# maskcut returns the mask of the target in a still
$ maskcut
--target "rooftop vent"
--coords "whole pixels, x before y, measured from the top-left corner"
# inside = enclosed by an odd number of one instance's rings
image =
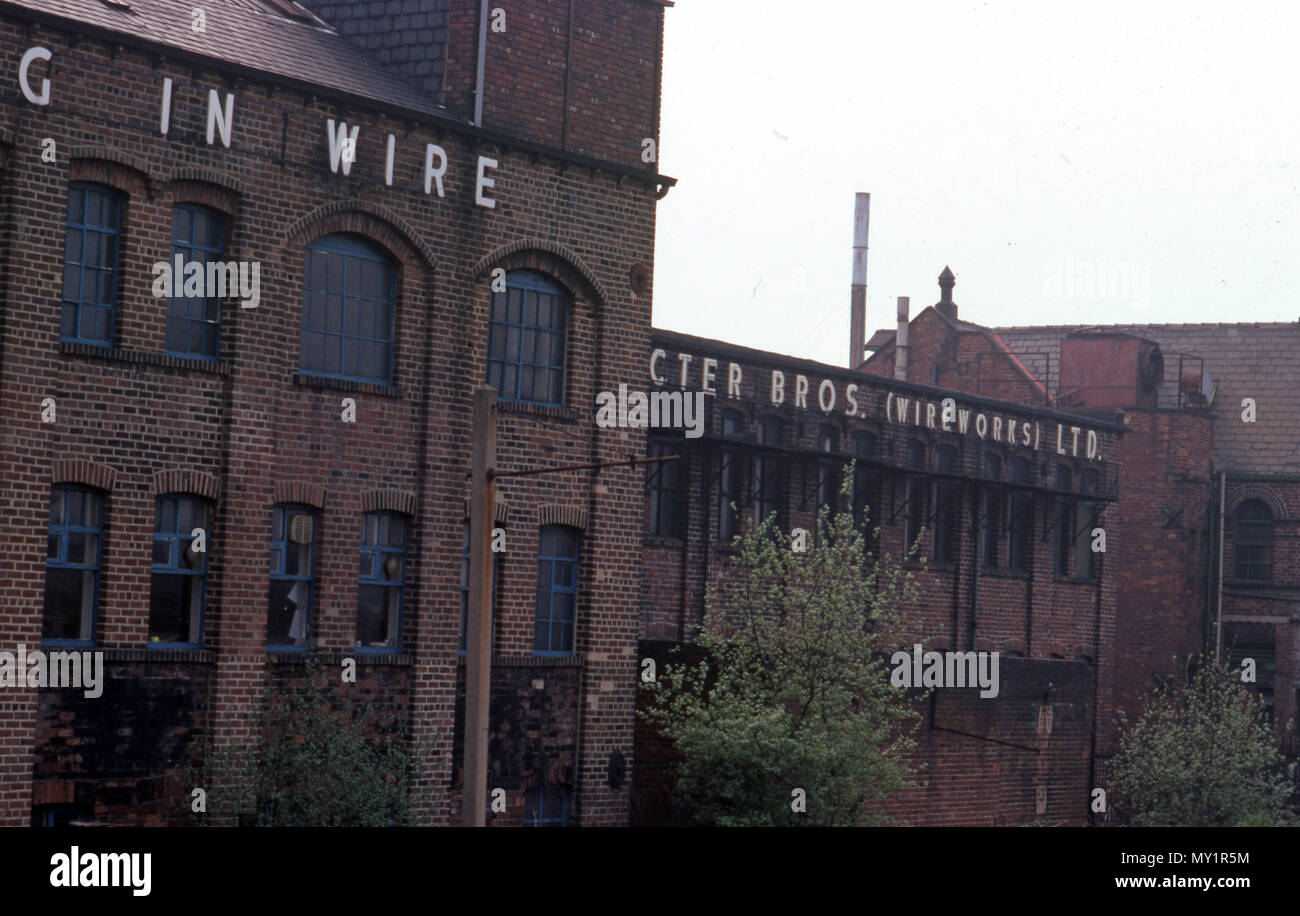
[[[935,305],[936,309],[950,319],[957,320],[957,305],[952,298],[952,291],[955,285],[955,276],[947,265],[938,278],[941,291],[941,300]]]

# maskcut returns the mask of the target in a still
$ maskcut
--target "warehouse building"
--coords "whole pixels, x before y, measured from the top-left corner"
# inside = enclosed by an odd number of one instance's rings
[[[880,535],[870,545],[875,554],[902,558],[920,535],[920,552],[906,560],[921,590],[906,612],[914,627],[902,649],[920,641],[929,650],[999,652],[1001,688],[995,698],[970,688],[938,689],[925,708],[916,757],[927,766],[917,783],[887,806],[897,821],[923,825],[992,825],[1084,821],[1092,778],[1090,763],[1102,724],[1098,715],[1112,706],[1115,583],[1108,554],[1092,552],[1091,529],[1108,523],[1121,496],[1119,456],[1124,427],[1108,419],[860,372],[657,329],[653,332],[647,386],[705,392],[708,417],[704,436],[686,439],[679,430],[651,430],[648,446],[650,456],[679,455],[677,462],[647,469],[646,593],[642,609],[642,655],[666,661],[673,647],[690,642],[704,618],[706,593],[726,581],[733,535],[774,511],[781,529],[814,529],[818,507],[835,502],[843,466],[854,460],[853,511]],[[672,798],[672,750],[639,723],[633,823],[674,823],[685,817]]]
[[[473,390],[487,381],[499,390],[498,469],[601,462],[644,451],[639,430],[599,431],[587,414],[595,393],[642,374],[648,338],[656,202],[673,183],[655,170],[664,1],[624,0],[566,5],[526,0],[498,13],[470,0],[385,0],[379,3],[271,0],[14,0],[0,3],[3,325],[0,329],[1,647],[103,653],[102,694],[0,683],[0,824],[161,824],[187,821],[191,786],[178,784],[179,769],[202,748],[250,741],[262,688],[298,677],[310,648],[330,666],[358,665],[346,696],[383,701],[432,752],[415,776],[416,820],[429,825],[459,821],[464,572]],[[641,485],[637,470],[503,479],[495,518],[506,539],[498,561],[489,786],[506,790],[497,824],[626,824],[630,788],[611,776],[610,760],[631,754],[639,597]]]

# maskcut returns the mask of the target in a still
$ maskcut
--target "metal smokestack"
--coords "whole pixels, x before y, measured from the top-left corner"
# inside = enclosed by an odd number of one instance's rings
[[[850,355],[848,367],[855,371],[865,359],[866,335],[866,281],[870,193],[858,192],[855,196],[851,298]]]
[[[894,376],[896,380],[907,381],[908,355],[908,338],[910,301],[909,297],[900,296],[897,300],[897,328],[895,346],[895,355]]]

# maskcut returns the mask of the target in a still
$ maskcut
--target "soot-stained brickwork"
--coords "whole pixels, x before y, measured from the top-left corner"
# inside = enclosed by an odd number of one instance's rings
[[[167,823],[188,814],[189,788],[175,784],[181,760],[199,746],[249,743],[267,678],[295,661],[267,648],[274,507],[292,503],[311,517],[284,538],[312,548],[310,643],[331,666],[353,657],[358,679],[344,694],[381,699],[403,715],[412,740],[435,748],[413,783],[416,822],[447,825],[460,817],[453,768],[464,531],[474,389],[486,380],[494,270],[543,285],[566,304],[560,383],[546,398],[504,398],[497,416],[498,470],[611,461],[644,451],[639,430],[598,430],[589,409],[596,393],[643,377],[648,338],[656,200],[671,183],[640,157],[640,137],[655,137],[663,4],[614,0],[569,26],[562,3],[512,3],[507,33],[489,36],[484,131],[462,116],[477,49],[477,3],[364,5],[380,31],[420,45],[427,26],[401,17],[446,14],[424,59],[370,49],[357,19],[308,23],[259,0],[205,3],[206,33],[191,29],[190,5],[161,0],[128,13],[96,2],[0,2],[2,186],[3,326],[0,332],[0,476],[5,511],[0,518],[0,649],[42,644],[52,503],[57,488],[96,494],[103,512],[92,619],[77,646],[106,652],[104,698],[83,700],[76,691],[0,686],[0,823],[23,824],[63,807],[99,824]],[[522,823],[533,779],[559,780],[570,825],[627,823],[630,789],[607,784],[609,755],[632,756],[643,494],[638,472],[613,469],[500,480],[498,521],[505,529],[493,647],[493,766],[512,792],[502,823]],[[312,372],[305,361],[308,285],[344,281],[309,277],[309,247],[325,238],[389,267],[391,328],[391,373]],[[226,260],[260,265],[260,303],[248,309],[233,295],[220,304],[217,346],[210,354],[177,353],[168,333],[169,297],[154,295],[155,263],[171,259],[177,207],[208,207],[223,226]],[[202,614],[183,647],[158,638],[152,612],[157,524],[168,496],[200,501],[209,511]],[[400,625],[358,645],[359,561],[367,512],[406,520],[405,553],[400,569]],[[555,519],[579,538],[572,635],[561,667],[536,655],[540,534]],[[67,246],[70,192],[84,185],[118,203],[114,258]],[[67,333],[65,270],[85,262],[106,267],[84,298],[89,333]],[[456,110],[443,109],[420,63],[442,59]],[[572,34],[572,76],[562,81],[531,79],[509,60],[564,74]],[[382,336],[339,316],[331,299],[337,339]],[[96,339],[95,303],[112,304],[112,327]],[[27,90],[13,78],[30,48]],[[331,342],[320,359],[349,366]],[[532,112],[554,112],[535,130]]]
[[[1124,427],[1112,417],[1089,416],[1030,403],[1015,403],[818,363],[658,329],[652,333],[647,390],[705,391],[707,421],[701,437],[651,436],[651,447],[676,449],[681,455],[672,493],[649,471],[642,652],[660,659],[672,644],[690,642],[702,620],[709,591],[723,595],[733,554],[724,506],[734,500],[741,519],[775,510],[782,530],[815,528],[816,513],[844,464],[856,459],[855,500],[867,505],[867,527],[881,526],[874,551],[899,559],[917,532],[927,564],[911,563],[919,595],[903,612],[911,622],[902,648],[999,653],[1005,666],[996,698],[963,688],[942,688],[924,726],[917,756],[927,776],[885,806],[898,822],[917,824],[1083,823],[1088,814],[1090,758],[1104,728],[1099,716],[1113,707],[1116,586],[1108,554],[1091,551],[1093,527],[1110,527],[1123,497],[1120,479]],[[638,823],[674,823],[685,817],[669,791],[672,750],[643,725],[638,732],[638,765],[645,768],[634,805]],[[1004,361],[1010,391],[1024,377],[1014,361]],[[1044,707],[1058,725],[1040,736],[1037,723]],[[676,505],[678,524],[666,526],[668,504]],[[943,400],[952,399],[952,419],[944,421]]]

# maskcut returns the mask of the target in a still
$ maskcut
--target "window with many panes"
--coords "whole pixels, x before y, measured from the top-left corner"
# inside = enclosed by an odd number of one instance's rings
[[[53,488],[50,502],[42,636],[44,642],[52,644],[93,644],[95,634],[102,551],[103,502],[98,492],[79,486],[61,485]]]
[[[67,206],[60,338],[67,341],[89,343],[108,347],[112,344],[121,228],[122,194],[110,188],[93,184],[75,183],[70,186]]]
[[[537,599],[536,604],[534,655],[565,656],[573,654],[576,619],[577,580],[579,556],[580,532],[572,527],[556,525],[542,527],[539,538]]]
[[[879,478],[878,471],[873,463],[876,457],[876,436],[868,431],[856,431],[853,435],[853,444],[855,461],[853,499],[853,509],[855,524],[860,528],[867,525],[871,530],[867,536],[869,541],[876,526],[876,519],[873,514],[876,507]]]
[[[996,568],[999,564],[999,545],[1002,529],[1002,489],[993,483],[987,483],[984,488],[983,499],[983,526],[982,530],[983,566],[987,568]],[[1000,456],[991,452],[984,455],[984,476],[989,481],[1000,481],[1002,476],[1002,460]]]
[[[395,271],[391,261],[380,249],[357,235],[334,234],[322,237],[309,245],[306,254],[301,370],[306,374],[388,385],[392,381],[393,345],[395,317]]]
[[[1029,568],[1029,553],[1033,523],[1033,503],[1030,491],[1022,489],[1013,489],[1008,498],[1007,567],[1013,570],[1024,571]],[[1010,461],[1011,483],[1024,486],[1031,483],[1031,472],[1029,460],[1017,456]]]
[[[934,511],[934,529],[932,549],[932,558],[938,563],[951,563],[955,561],[955,537],[956,533],[958,489],[955,479],[948,477],[939,477],[933,487]],[[955,474],[957,469],[957,451],[953,445],[939,445],[936,449],[936,470],[942,474]]]
[[[753,458],[754,520],[756,526],[771,514],[778,513],[777,524],[780,524],[781,482],[781,458],[777,454],[760,452]],[[759,445],[781,446],[784,421],[775,417],[766,417],[759,420],[757,427],[757,441]]]
[[[356,635],[356,647],[362,651],[379,652],[398,652],[401,645],[401,615],[408,534],[408,521],[405,515],[387,511],[374,511],[363,515]]]
[[[541,274],[526,269],[507,273],[505,290],[491,294],[486,383],[497,390],[501,400],[562,407],[564,400],[566,339],[569,307],[567,296],[559,286]]]
[[[202,629],[205,600],[208,547],[211,540],[209,504],[201,498],[169,493],[156,499],[153,545],[149,638],[151,646],[198,647],[202,645]]]
[[[460,630],[458,652],[463,655],[467,650],[471,567],[471,523],[467,519],[463,524],[460,593]],[[501,553],[493,551],[492,556],[492,576],[491,615],[494,622],[497,614],[497,587],[501,563]],[[491,635],[488,642],[491,651]],[[494,623],[491,626],[494,632]]]
[[[1234,561],[1235,579],[1258,582],[1271,582],[1272,575],[1273,514],[1265,502],[1257,499],[1249,499],[1240,504],[1235,513],[1234,544]]]
[[[838,497],[840,482],[840,461],[829,458],[819,458],[817,466],[818,480],[818,506],[830,506],[833,513],[838,507]],[[839,432],[834,426],[822,425],[819,430],[818,441],[818,451],[823,455],[830,455],[839,453]]]
[[[733,449],[723,448],[719,453],[718,487],[719,491],[719,515],[718,540],[729,544],[738,532],[740,513],[742,506],[740,479],[740,454]],[[721,414],[721,434],[723,438],[736,437],[740,434],[742,419],[737,411],[723,410]]]
[[[677,443],[661,439],[651,439],[648,443],[648,458],[679,456],[676,460],[650,463],[646,465],[646,483],[649,493],[649,534],[656,537],[677,538],[681,536],[680,523],[681,507],[680,480],[681,448]]]
[[[904,553],[906,557],[914,559],[918,554],[913,553],[914,546],[923,526],[924,512],[923,500],[924,486],[924,477],[910,473],[905,479],[904,532]],[[925,468],[924,444],[918,440],[908,440],[906,444],[905,462],[907,468],[920,470]]]
[[[1074,543],[1075,553],[1075,577],[1084,580],[1090,580],[1095,576],[1096,556],[1092,549],[1093,531],[1099,524],[1099,504],[1086,498],[1078,503],[1076,520],[1077,524]],[[1087,496],[1096,494],[1099,482],[1099,474],[1094,470],[1084,470],[1080,477],[1080,493]]]
[[[202,271],[201,292],[197,295],[187,295],[169,298],[166,336],[166,351],[171,354],[216,360],[219,354],[220,307],[219,284],[208,284],[206,264],[225,260],[225,218],[215,210],[194,204],[178,204],[173,209],[171,248],[173,273],[178,255],[184,265],[199,264]],[[237,292],[237,285],[232,289],[230,277],[226,274],[226,287],[228,295]]]
[[[284,649],[305,649],[309,644],[312,622],[315,528],[316,515],[313,509],[300,505],[284,504],[273,507],[271,536],[267,642],[269,647]]]
[[[1069,575],[1069,560],[1074,529],[1074,515],[1072,501],[1066,495],[1058,495],[1054,501],[1054,514],[1053,523],[1055,527],[1054,550],[1054,568],[1057,575],[1064,576]],[[1070,491],[1072,484],[1071,470],[1063,465],[1058,465],[1056,469],[1056,481],[1055,488],[1060,491]]]

